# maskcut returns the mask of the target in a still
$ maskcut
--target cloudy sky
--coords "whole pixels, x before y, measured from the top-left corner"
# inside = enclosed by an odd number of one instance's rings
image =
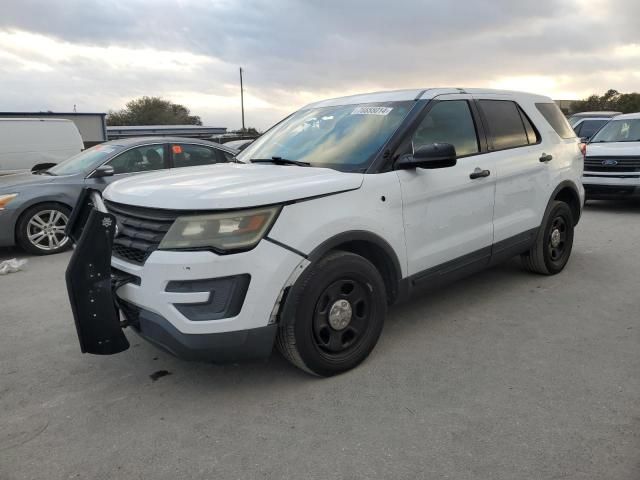
[[[623,91],[640,91],[640,0],[361,0],[232,0],[0,0],[0,110],[54,110],[103,111],[122,108],[129,99],[144,95],[158,95],[186,105],[208,125],[236,128],[240,125],[238,67],[245,68],[245,101],[247,125],[263,129],[309,101],[358,92],[415,87],[452,86],[507,88],[532,91],[563,99],[579,98],[613,88]]]

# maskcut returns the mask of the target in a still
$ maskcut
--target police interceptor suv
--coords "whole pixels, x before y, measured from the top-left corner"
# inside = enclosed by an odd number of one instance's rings
[[[350,96],[310,104],[280,122],[242,152],[235,163],[153,173],[114,182],[101,195],[87,189],[73,212],[68,232],[77,244],[66,277],[82,352],[112,355],[130,346],[121,328],[128,326],[152,343],[182,358],[210,361],[233,361],[268,357],[275,345],[288,360],[307,372],[326,377],[353,368],[370,354],[382,331],[387,307],[422,289],[439,285],[520,254],[525,269],[548,276],[560,272],[568,261],[583,202],[582,157],[576,136],[556,105],[547,97],[515,92],[457,88],[394,91]]]

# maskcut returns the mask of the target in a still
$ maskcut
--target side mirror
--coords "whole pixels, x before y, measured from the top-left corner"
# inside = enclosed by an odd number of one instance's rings
[[[58,164],[54,163],[40,163],[35,165],[30,169],[31,173],[35,173],[40,171],[47,170]]]
[[[580,140],[581,143],[588,143],[590,139],[590,137],[588,137],[584,136],[586,137],[581,137]]]
[[[415,151],[413,155],[404,155],[397,161],[396,166],[399,169],[412,169],[416,168],[433,169],[455,166],[457,162],[457,157],[454,145],[446,143],[434,143],[421,146]]]
[[[102,165],[96,169],[91,176],[91,178],[100,178],[113,176],[115,172],[113,166],[107,165]]]

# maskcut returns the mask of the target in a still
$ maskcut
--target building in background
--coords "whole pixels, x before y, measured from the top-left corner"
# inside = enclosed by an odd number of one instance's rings
[[[107,126],[107,136],[109,140],[124,138],[147,136],[174,136],[205,139],[209,139],[214,135],[220,135],[226,133],[227,128],[223,127],[216,127],[192,125],[148,125],[144,126]]]
[[[103,142],[107,140],[106,119],[106,113],[88,113],[66,112],[0,112],[0,118],[54,118],[67,119],[73,121],[78,129],[83,141],[84,147],[87,148]]]

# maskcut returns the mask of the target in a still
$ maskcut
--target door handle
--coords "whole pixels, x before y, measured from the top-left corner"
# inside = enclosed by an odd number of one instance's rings
[[[550,154],[543,153],[541,157],[539,159],[540,162],[545,163],[551,161],[553,158],[554,157]]]
[[[470,179],[475,179],[480,178],[487,177],[491,174],[489,170],[483,170],[479,168],[477,168],[469,175]]]

